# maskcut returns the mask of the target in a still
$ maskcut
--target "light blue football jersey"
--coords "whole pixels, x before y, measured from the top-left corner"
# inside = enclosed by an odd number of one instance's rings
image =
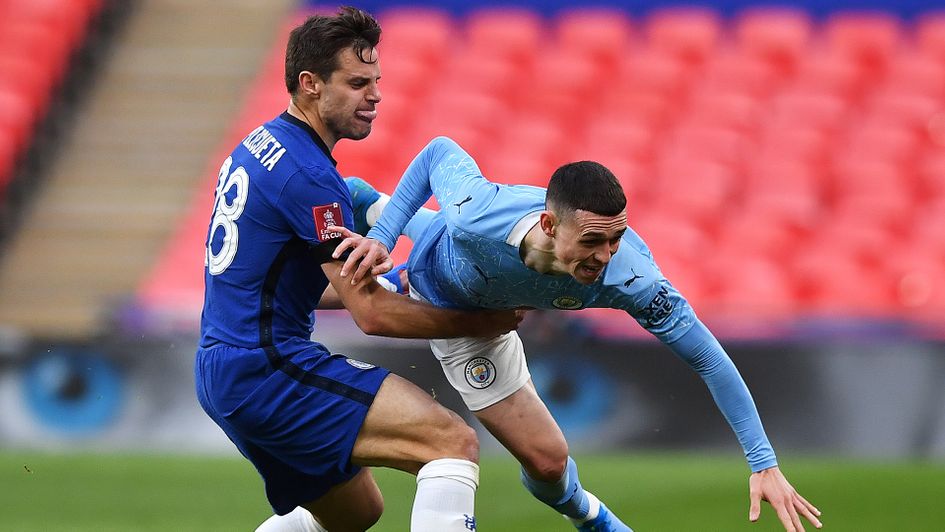
[[[441,208],[425,227],[410,229],[414,245],[407,263],[411,286],[434,305],[445,307],[506,309],[522,307],[568,310],[588,308],[611,308],[624,310],[642,326],[661,340],[702,376],[739,439],[754,472],[777,464],[774,453],[765,435],[751,396],[733,363],[684,298],[663,275],[645,243],[631,228],[623,235],[618,250],[595,283],[582,285],[568,275],[542,274],[525,266],[519,248],[526,233],[534,226],[545,207],[545,189],[531,186],[495,184],[484,178],[474,160],[460,147],[447,137],[438,137],[425,147],[410,164],[383,213],[368,235],[391,248],[419,208],[433,195]]]

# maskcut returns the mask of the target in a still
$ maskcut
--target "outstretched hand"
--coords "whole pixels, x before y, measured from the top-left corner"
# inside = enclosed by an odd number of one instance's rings
[[[749,519],[753,522],[757,521],[760,516],[762,500],[768,501],[776,512],[783,525],[788,532],[800,532],[804,530],[799,514],[803,516],[817,528],[821,528],[822,524],[817,517],[822,514],[819,510],[800,495],[786,479],[777,466],[751,474],[749,482],[750,492],[750,502]]]
[[[332,255],[336,259],[340,258],[345,251],[350,249],[351,251],[340,271],[340,276],[344,278],[350,275],[352,284],[358,283],[368,274],[375,276],[386,273],[392,269],[393,262],[385,245],[374,239],[364,237],[344,227],[338,226],[330,226],[327,230],[340,233],[345,238],[336,248]]]

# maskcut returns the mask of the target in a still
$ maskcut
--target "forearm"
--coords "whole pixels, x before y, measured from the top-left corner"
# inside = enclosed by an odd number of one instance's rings
[[[393,250],[395,244],[409,221],[432,195],[429,179],[431,161],[436,143],[431,142],[416,156],[406,169],[382,215],[366,236],[376,239],[385,245],[388,250]]]
[[[351,284],[348,277],[343,278],[339,275],[341,262],[331,262],[321,265],[331,283],[331,287],[362,331],[370,335],[405,338],[447,338],[486,335],[497,333],[495,325],[489,321],[489,312],[471,312],[439,308],[387,290],[370,277],[354,285]]]
[[[765,434],[761,420],[747,386],[729,357],[715,338],[702,323],[697,320],[690,330],[676,341],[668,345],[671,349],[696,371],[705,382],[721,412],[732,428],[743,449],[751,469],[755,472],[777,465],[775,454]]]

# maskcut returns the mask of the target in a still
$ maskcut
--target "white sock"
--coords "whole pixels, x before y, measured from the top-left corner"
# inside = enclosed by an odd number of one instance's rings
[[[369,206],[365,213],[366,221],[369,227],[373,227],[380,217],[383,210],[390,201],[390,196],[384,193],[379,193],[380,197],[376,202]]]
[[[601,504],[599,499],[590,492],[585,491],[585,493],[589,503],[589,510],[585,518],[581,519],[568,518],[574,525],[581,525],[596,518],[599,513]]]
[[[475,494],[479,480],[479,466],[471,461],[459,459],[438,459],[428,463],[419,470],[417,477],[417,490],[412,512],[410,532],[466,532],[475,530],[474,504]]]
[[[302,507],[296,507],[293,511],[283,516],[273,515],[256,528],[256,532],[327,532],[327,530],[320,525],[309,511]]]

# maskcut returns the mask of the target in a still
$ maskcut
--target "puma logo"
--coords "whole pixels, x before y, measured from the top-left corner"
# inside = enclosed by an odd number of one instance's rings
[[[631,267],[631,272],[634,276],[629,279],[624,284],[625,287],[629,287],[631,285],[638,279],[643,278],[643,276],[641,275],[636,274],[634,270]]]
[[[471,195],[459,202],[454,204],[454,206],[456,206],[458,210],[458,214],[461,214],[461,209],[462,205],[473,200],[472,196]]]

